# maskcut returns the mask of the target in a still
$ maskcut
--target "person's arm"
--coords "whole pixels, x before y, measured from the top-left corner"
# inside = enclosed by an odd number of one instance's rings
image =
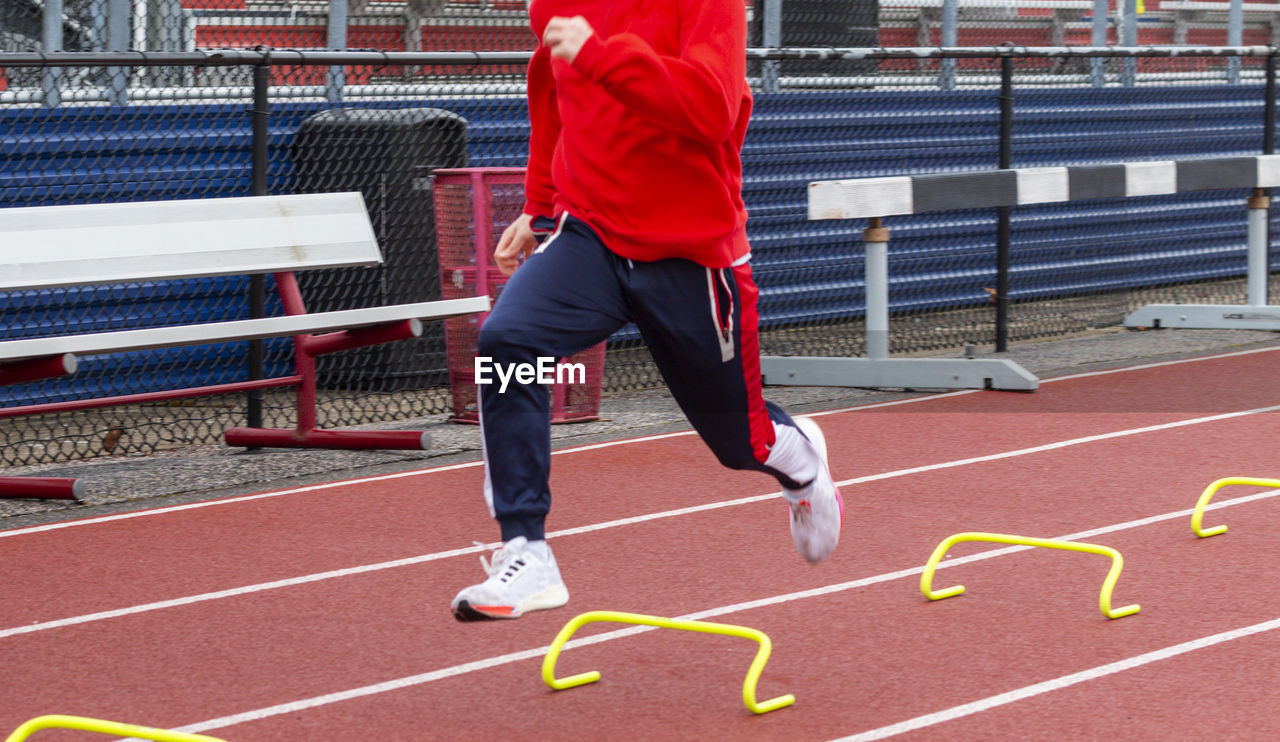
[[[494,262],[504,275],[510,276],[537,247],[537,238],[530,224],[536,216],[552,216],[555,191],[550,174],[552,159],[561,127],[556,101],[555,85],[550,66],[550,56],[547,48],[540,44],[530,62],[528,69],[528,105],[530,121],[529,153],[527,161],[525,179],[525,203],[521,214],[504,230],[494,250]]]
[[[572,55],[555,54],[569,60],[575,68],[632,111],[669,130],[713,144],[723,141],[733,131],[744,93],[746,27],[745,8],[741,0],[682,0],[680,5],[679,52],[677,57],[659,55],[648,43],[635,34],[622,33],[603,40],[582,18],[553,19],[547,33],[558,33],[567,21],[586,25],[586,37],[580,39]],[[544,44],[557,51],[544,34]]]
[[[529,63],[527,78],[527,90],[530,125],[529,152],[526,171],[524,213],[533,216],[552,216],[555,191],[551,176],[551,162],[561,130],[561,123],[557,106],[555,83],[551,69],[549,49],[540,43]]]

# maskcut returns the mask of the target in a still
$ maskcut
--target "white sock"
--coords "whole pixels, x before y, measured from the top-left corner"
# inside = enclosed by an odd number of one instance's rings
[[[544,538],[543,540],[531,540],[527,542],[526,550],[532,552],[543,561],[551,561],[551,552],[547,542]]]
[[[765,464],[789,477],[797,483],[808,483],[817,478],[819,471],[819,457],[816,449],[798,429],[789,425],[773,423],[776,439]]]

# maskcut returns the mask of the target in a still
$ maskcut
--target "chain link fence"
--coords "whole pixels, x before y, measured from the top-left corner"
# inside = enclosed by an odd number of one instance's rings
[[[183,46],[140,52],[103,52],[113,0],[67,3],[59,52],[45,50],[19,4],[1,10],[0,97],[0,207],[214,197],[272,193],[361,190],[387,261],[377,270],[327,271],[303,279],[310,309],[327,310],[440,297],[431,173],[438,168],[522,166],[528,137],[522,73],[532,41],[520,8],[500,3],[351,3],[347,24],[350,45],[390,50],[377,52],[258,49],[199,51],[201,45],[327,47],[326,3],[216,1],[145,4],[151,21],[181,19]],[[815,42],[842,50],[756,49],[749,53],[756,106],[742,157],[765,354],[861,356],[864,350],[862,222],[808,222],[805,193],[809,181],[998,167],[1001,59],[1013,59],[1012,167],[1254,154],[1264,151],[1267,47],[1204,50],[975,49],[948,57],[936,50],[843,49],[839,34]],[[1244,303],[1245,193],[1215,192],[1015,208],[1007,340],[1047,338],[1117,324],[1128,311],[1150,302]],[[102,399],[143,391],[213,385],[247,378],[247,343],[93,358],[73,377],[0,387],[0,462],[11,465],[150,451],[218,440],[226,427],[244,425],[248,403],[243,395],[214,395],[147,405],[103,405]],[[897,354],[955,351],[995,343],[995,216],[970,211],[892,218],[890,351]],[[28,293],[7,297],[0,311],[0,338],[238,318],[249,312],[249,279],[231,278]],[[437,326],[416,341],[340,353],[322,359],[320,426],[384,424],[451,412],[443,330]],[[864,7],[792,0],[782,9],[783,29],[801,16],[816,29],[844,28],[890,40],[898,10],[927,11],[928,5]],[[662,384],[635,332],[629,327],[610,340],[604,392],[621,393]],[[1005,3],[1000,14],[959,19],[1004,41],[999,18],[1049,34],[1058,17]],[[292,393],[270,391],[261,399],[266,427],[292,426]],[[291,374],[291,344],[269,341],[260,374]],[[751,14],[754,34],[765,35],[764,7]],[[134,17],[131,38],[159,38]],[[1065,24],[1075,34],[1092,22],[1084,15]],[[254,113],[265,118],[265,136],[254,138]],[[255,110],[255,71],[266,108]]]

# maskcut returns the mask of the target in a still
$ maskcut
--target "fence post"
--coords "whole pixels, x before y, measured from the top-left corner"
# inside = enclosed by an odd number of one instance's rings
[[[132,33],[131,22],[132,8],[130,0],[108,0],[106,25],[107,51],[128,51]],[[109,103],[114,106],[127,106],[130,70],[126,67],[108,68]]]
[[[1127,47],[1133,47],[1137,45],[1137,19],[1136,0],[1123,0],[1123,7],[1121,45]],[[1137,59],[1133,57],[1127,57],[1122,60],[1122,86],[1131,87],[1136,84],[1136,69]]]
[[[1276,52],[1273,51],[1267,56],[1265,70],[1264,102],[1263,154],[1274,154],[1275,142],[1276,110],[1276,67],[1277,59]]]
[[[943,0],[942,5],[940,43],[941,47],[954,47],[958,45],[958,0]],[[956,60],[952,58],[942,58],[940,62],[939,87],[945,90],[955,89]]]
[[[42,48],[45,53],[63,51],[63,0],[46,0],[44,7],[42,35]],[[60,104],[61,68],[49,67],[43,70],[43,105],[48,108],[56,107]]]
[[[1091,45],[1095,47],[1103,47],[1107,45],[1107,27],[1109,8],[1109,0],[1094,0],[1092,12],[1091,39]],[[1091,58],[1090,63],[1090,70],[1091,84],[1095,87],[1104,87],[1106,83],[1105,72],[1106,58]]]
[[[1276,53],[1274,49],[1266,58],[1264,93],[1264,127],[1262,145],[1263,154],[1275,154],[1276,100]],[[1270,204],[1271,188],[1255,189],[1254,195],[1265,198],[1267,214],[1262,226],[1263,240],[1263,247],[1261,251],[1262,265],[1255,270],[1261,275],[1260,284],[1253,289],[1259,304],[1265,305],[1269,304],[1269,276],[1272,263],[1270,225]]]
[[[253,97],[251,119],[252,135],[251,194],[256,197],[268,194],[269,138],[269,89],[270,67],[268,56],[253,68]],[[249,309],[251,318],[265,317],[266,280],[264,275],[255,272],[250,279]],[[264,428],[263,413],[265,393],[261,388],[247,392],[246,425],[251,428]],[[254,340],[249,343],[247,360],[249,380],[265,379],[265,364],[264,341]]]
[[[327,22],[327,36],[326,49],[342,51],[347,50],[348,10],[348,0],[329,0]],[[331,103],[341,103],[345,81],[344,66],[332,66],[327,69],[326,98]]]
[[[1001,205],[998,209],[997,238],[997,269],[995,293],[996,311],[996,332],[995,349],[997,353],[1007,351],[1008,337],[1009,282],[1011,229],[1011,207]],[[1000,121],[998,167],[1002,170],[1011,168],[1012,152],[1011,144],[1013,111],[1012,98],[1012,78],[1013,60],[1011,56],[1006,55],[1001,57]]]
[[[1243,43],[1243,0],[1230,0],[1228,11],[1227,45],[1240,47]],[[1229,85],[1239,83],[1241,64],[1241,58],[1234,56],[1227,59],[1227,77]]]
[[[763,13],[761,33],[762,37],[761,42],[763,46],[771,48],[781,47],[782,9],[782,0],[763,0]],[[778,92],[779,88],[780,62],[776,60],[765,60],[761,68],[761,82],[763,92],[770,93]]]

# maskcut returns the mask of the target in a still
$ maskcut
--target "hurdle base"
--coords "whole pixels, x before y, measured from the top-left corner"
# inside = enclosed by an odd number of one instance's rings
[[[293,448],[419,450],[427,449],[430,444],[430,434],[426,431],[318,430],[301,431],[286,429],[232,428],[225,432],[224,440],[228,446],[255,448]]]
[[[5,476],[0,478],[0,498],[50,499],[79,500],[82,493],[82,487],[80,481],[74,478],[48,477],[27,477]]]
[[[1134,328],[1228,329],[1242,329],[1275,330],[1280,329],[1280,306],[1262,305],[1210,305],[1188,304],[1150,304],[1132,312],[1124,319],[1124,326]]]
[[[1001,359],[946,359],[924,358],[891,359],[763,356],[760,362],[765,385],[816,386],[836,386],[870,388],[937,389],[983,389],[1029,391],[1038,389],[1039,379],[1016,363]]]

